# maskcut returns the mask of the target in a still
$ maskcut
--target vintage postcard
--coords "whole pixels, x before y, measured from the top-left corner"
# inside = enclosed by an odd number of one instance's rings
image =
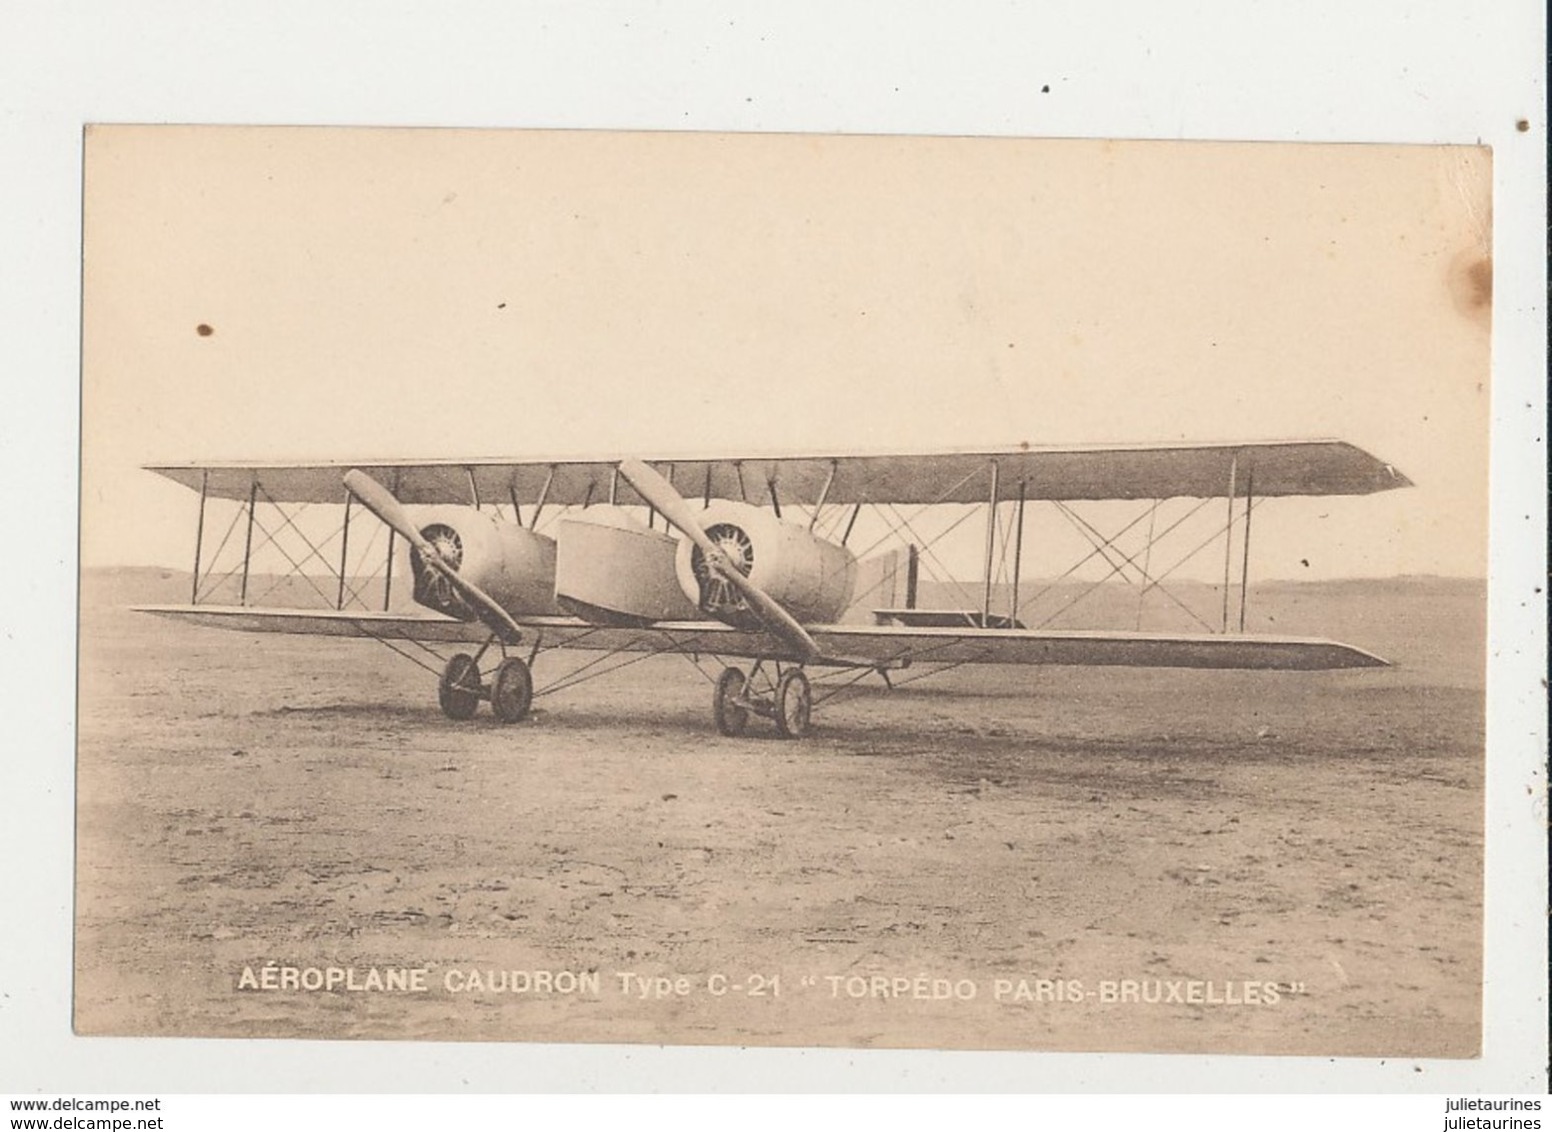
[[[1474,1058],[1482,1051],[1491,156],[1483,147],[667,133],[95,126],[85,136],[80,656],[74,1027],[81,1034]]]

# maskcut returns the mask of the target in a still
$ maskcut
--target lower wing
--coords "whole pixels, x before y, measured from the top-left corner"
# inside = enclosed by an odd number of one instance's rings
[[[1159,667],[1293,671],[1383,667],[1389,662],[1362,649],[1326,639],[1263,635],[1178,634],[975,627],[827,625],[807,628],[826,655],[856,658],[858,665],[900,669],[916,663],[953,665],[973,663],[1035,665]],[[244,631],[451,643],[483,643],[491,634],[484,625],[459,621],[436,614],[404,614],[358,611],[258,609],[247,607],[151,605],[136,610],[194,624]],[[609,651],[651,651],[795,661],[786,646],[765,632],[743,630],[712,621],[662,622],[641,626],[598,625],[568,617],[518,618],[535,648],[567,647]]]

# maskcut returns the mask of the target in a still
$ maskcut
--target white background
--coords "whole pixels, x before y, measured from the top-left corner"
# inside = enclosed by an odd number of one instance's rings
[[[1545,1084],[1545,1001],[1544,566],[1544,11],[1529,2],[1439,7],[1334,1],[1299,4],[779,4],[282,4],[6,5],[0,44],[0,136],[4,157],[0,299],[5,384],[0,485],[13,542],[3,568],[3,718],[10,724],[0,760],[0,1091],[698,1089],[1529,1090]],[[1495,152],[1494,488],[1485,1058],[1475,1063],[712,1049],[76,1040],[69,1033],[81,126],[89,121],[428,125],[1487,143]]]

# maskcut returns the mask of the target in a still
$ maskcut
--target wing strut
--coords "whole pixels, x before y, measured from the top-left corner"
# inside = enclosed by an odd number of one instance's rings
[[[348,566],[348,553],[351,515],[353,498],[347,490],[346,495],[342,529],[338,586],[336,609],[343,610],[345,605],[346,577]]]
[[[846,545],[864,504],[860,502],[856,504],[848,521],[843,535],[841,541],[842,546]]]
[[[1237,453],[1230,461],[1227,495],[1227,522],[1225,530],[1225,553],[1222,607],[1222,632],[1227,633],[1229,626],[1229,613],[1234,512],[1237,486],[1236,482],[1238,459]]]
[[[536,530],[538,525],[540,515],[548,498],[555,476],[555,466],[551,464],[536,504],[529,527],[530,530]]]
[[[1242,565],[1239,619],[1239,632],[1245,632],[1248,589],[1248,572],[1250,551],[1251,515],[1254,503],[1254,471],[1252,467],[1247,475],[1244,520]]]
[[[1009,626],[1015,629],[1018,625],[1018,611],[1023,537],[1027,481],[1020,479],[1016,516],[1016,530],[1012,585],[1009,619]]]
[[[383,601],[382,609],[385,613],[389,611],[391,601],[393,574],[393,565],[395,554],[395,541],[397,533],[389,527],[387,545]]]
[[[251,485],[248,499],[246,531],[239,600],[239,605],[246,605],[254,524],[255,518],[254,512],[258,487],[258,481],[256,477]]]
[[[190,603],[197,604],[199,590],[204,524],[209,481],[209,469],[202,471],[198,519],[197,523],[194,556],[193,578]]]
[[[985,564],[981,627],[989,627],[992,588],[993,582],[993,559],[995,547],[997,511],[999,500],[999,465],[995,460],[990,462],[990,493],[988,501],[985,547]]]
[[[390,525],[388,531],[387,548],[385,566],[385,577],[382,609],[385,613],[389,611],[391,600],[395,551],[395,540],[397,533]],[[396,498],[400,487],[401,472],[396,468],[394,476],[394,494]]]
[[[819,518],[822,509],[826,503],[837,472],[837,461],[832,460],[826,479],[810,518],[808,529],[812,532]]]

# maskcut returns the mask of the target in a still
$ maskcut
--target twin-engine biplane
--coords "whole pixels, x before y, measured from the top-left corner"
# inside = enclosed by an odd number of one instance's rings
[[[1286,496],[1364,495],[1409,485],[1397,470],[1344,441],[1304,441],[1161,447],[1028,449],[999,452],[730,459],[161,466],[152,469],[200,493],[191,603],[140,607],[147,612],[225,628],[374,638],[436,673],[442,712],[466,720],[486,701],[499,721],[517,722],[535,699],[651,655],[683,654],[712,682],[714,723],[725,736],[742,734],[752,714],[771,720],[782,737],[804,737],[816,702],[875,674],[887,687],[965,664],[1103,665],[1292,670],[1368,667],[1386,663],[1362,649],[1326,640],[1244,633],[1252,511],[1265,499]],[[1201,632],[1071,630],[1025,622],[1034,594],[1020,598],[1027,506],[1047,502],[1082,535],[1105,577],[1125,579],[1146,595],[1214,541],[1225,543],[1219,624],[1181,603]],[[985,514],[980,598],[956,608],[919,608],[918,569],[935,558],[933,545],[975,514]],[[264,607],[249,594],[254,554],[300,536],[307,553],[280,552],[328,608]],[[1154,566],[1155,547],[1214,500],[1226,501],[1225,524],[1168,565]],[[358,505],[380,520],[387,536],[381,576],[350,569],[351,520]],[[536,690],[533,672],[538,655],[551,649],[592,649],[602,655]],[[1077,511],[1078,501],[1137,500],[1143,509],[1109,534]],[[887,561],[848,545],[864,511],[875,517],[898,543]],[[407,542],[416,612],[393,608],[395,539]],[[306,535],[299,513],[318,504],[341,508],[342,523],[321,543]],[[231,519],[210,563],[203,560],[208,507],[226,500]],[[933,538],[921,538],[922,515],[947,508],[960,516]],[[1241,531],[1237,631],[1231,631],[1235,529]],[[217,560],[241,529],[241,564],[218,569]],[[315,560],[329,567],[334,596],[307,570]],[[1144,550],[1123,550],[1121,536],[1146,529]],[[444,659],[435,646],[477,645]],[[900,546],[906,550],[903,602],[899,596]],[[722,666],[714,676],[700,664],[705,656]],[[1184,508],[1177,518],[1163,513],[1165,502]],[[723,658],[752,661],[748,673]],[[327,545],[338,537],[338,569]]]

